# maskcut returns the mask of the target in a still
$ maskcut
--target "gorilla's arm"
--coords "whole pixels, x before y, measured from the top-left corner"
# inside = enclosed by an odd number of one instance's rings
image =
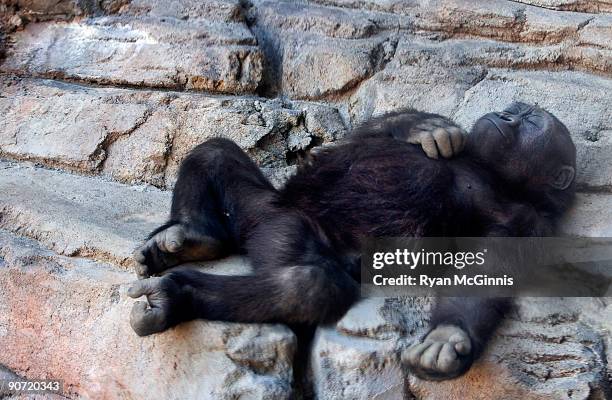
[[[402,355],[403,362],[407,364],[413,374],[424,379],[433,380],[450,379],[459,376],[469,369],[473,362],[479,358],[496,329],[513,305],[510,298],[447,297],[438,298],[432,312],[429,331],[423,336],[422,340],[405,351]],[[458,162],[453,165],[455,176],[455,208],[459,210],[473,210],[474,220],[482,220],[487,227],[480,235],[489,237],[540,236],[551,235],[554,231],[554,221],[549,214],[538,210],[528,203],[504,200],[496,186],[490,183],[491,179],[469,164]],[[538,250],[534,248],[525,248],[512,254],[489,247],[488,261],[496,264],[500,269],[513,271],[514,276],[521,271],[514,267],[525,264],[531,251]]]
[[[446,117],[436,114],[421,112],[411,109],[401,111],[393,112],[370,120],[357,128],[351,136],[351,140],[357,140],[385,136],[410,143],[421,145],[428,157],[436,159],[440,156],[449,158],[463,150],[465,139],[465,132],[455,123]]]
[[[465,297],[439,297],[432,311],[429,331],[423,336],[422,341],[411,347],[402,354],[402,359],[409,367],[412,373],[424,379],[433,380],[450,379],[461,375],[470,368],[474,361],[480,357],[493,334],[512,306],[511,298]],[[495,249],[489,249],[487,257],[490,261],[506,268],[511,261],[502,254],[496,254]],[[512,260],[513,263],[521,260]]]

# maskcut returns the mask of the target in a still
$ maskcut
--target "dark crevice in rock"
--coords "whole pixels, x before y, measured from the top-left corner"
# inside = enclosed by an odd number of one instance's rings
[[[530,340],[554,344],[557,344],[569,342],[576,342],[570,339],[573,338],[569,335],[565,335],[557,337],[553,337],[538,333],[533,333],[529,331],[526,331],[521,333],[504,333],[502,332],[498,334],[501,337],[509,338]]]
[[[583,184],[577,184],[577,190],[578,190],[583,193],[596,194],[607,194],[612,192],[612,185],[604,185],[592,186],[585,183],[581,183]]]
[[[302,164],[308,160],[310,152],[320,146],[324,143],[324,139],[316,136],[311,136],[311,142],[305,148],[296,150],[288,150],[286,154],[286,162],[288,166],[298,166]]]
[[[527,62],[517,63],[500,60],[496,61],[492,60],[479,63],[478,62],[466,63],[465,66],[472,66],[485,65],[491,68],[505,68],[513,70],[538,71],[556,72],[569,71],[579,71],[602,77],[608,77],[612,76],[612,68],[606,66],[588,65],[584,60],[572,58],[566,54],[560,53],[554,61],[549,61]]]
[[[117,83],[104,80],[78,79],[67,77],[61,73],[37,74],[25,73],[18,71],[10,71],[2,70],[0,65],[0,78],[5,77],[12,77],[22,79],[29,79],[47,81],[51,84],[64,85],[69,85],[86,90],[90,88],[111,89],[125,89],[133,91],[156,93],[170,93],[174,92],[195,95],[201,95],[209,97],[226,98],[251,98],[262,97],[255,94],[249,93],[226,93],[202,90],[190,88],[186,88],[185,84],[177,82],[176,86],[157,87],[126,83]]]
[[[263,54],[263,69],[262,78],[256,91],[257,95],[266,98],[273,98],[277,96],[282,86],[281,78],[282,72],[282,51],[281,44],[278,37],[274,33],[264,27],[257,26],[257,9],[253,2],[246,0],[239,0],[245,17],[245,22],[252,35],[256,38],[257,43]]]
[[[25,155],[8,154],[0,150],[0,161],[19,162],[28,162],[33,163],[36,167],[40,167],[51,170],[62,171],[79,175],[92,176],[97,174],[97,173],[90,162],[76,163],[67,162],[54,158],[41,157]]]
[[[177,137],[180,130],[180,122],[177,117],[175,121],[176,125],[175,129],[169,132],[166,138],[166,146],[165,151],[163,155],[163,165],[161,181],[164,183],[157,186],[161,189],[172,189],[168,185],[168,166],[170,165],[170,161],[173,155],[173,151],[175,148],[175,142]]]
[[[558,2],[560,4],[536,4],[532,1],[518,0],[508,0],[516,3],[525,4],[535,7],[557,11],[565,11],[587,13],[607,13],[612,12],[612,4],[608,2],[602,2],[587,0],[579,0],[569,3]]]
[[[596,17],[590,17],[590,18],[583,22],[578,25],[577,29],[577,33],[579,32],[592,22],[595,18]]]
[[[91,160],[101,160],[99,163],[97,168],[98,172],[104,170],[106,160],[108,159],[111,146],[121,138],[129,136],[131,134],[147,122],[149,118],[153,113],[154,109],[148,108],[144,113],[129,130],[121,132],[111,132],[107,134],[105,138],[97,147],[90,157]]]
[[[100,249],[83,246],[76,249],[75,251],[61,255],[69,257],[80,258],[84,258],[100,262],[108,263],[116,265],[128,271],[133,271],[133,267],[135,266],[135,261],[131,257],[125,258],[118,258],[113,254]],[[34,236],[29,238],[36,239]]]
[[[496,41],[502,43],[514,43],[527,44],[536,46],[545,45],[558,44],[567,41],[568,37],[564,34],[560,36],[551,36],[544,39],[534,39],[519,37],[524,30],[525,20],[519,18],[524,18],[524,14],[517,12],[515,22],[510,28],[496,28],[493,33],[487,34],[483,34],[476,29],[468,28],[461,26],[451,26],[447,28],[437,29],[429,29],[426,27],[421,27],[414,33],[417,35],[425,33],[437,35],[437,40],[466,39],[487,39]]]
[[[21,78],[30,78],[46,80],[52,80],[65,83],[80,85],[84,87],[103,88],[111,88],[128,89],[146,91],[161,91],[166,92],[171,91],[200,93],[205,94],[209,94],[208,92],[200,90],[186,89],[186,83],[177,80],[175,83],[162,86],[150,86],[130,83],[126,81],[120,81],[105,79],[93,79],[89,78],[85,79],[75,78],[67,75],[60,71],[51,71],[44,73],[25,73],[21,71],[6,70],[0,70],[0,75],[9,75]],[[219,93],[209,93],[213,95],[224,95]]]

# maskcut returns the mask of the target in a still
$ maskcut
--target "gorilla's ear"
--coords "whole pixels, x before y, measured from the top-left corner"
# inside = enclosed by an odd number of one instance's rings
[[[560,190],[564,190],[568,188],[574,179],[575,175],[575,169],[570,166],[562,166],[556,173],[550,185],[554,188]]]

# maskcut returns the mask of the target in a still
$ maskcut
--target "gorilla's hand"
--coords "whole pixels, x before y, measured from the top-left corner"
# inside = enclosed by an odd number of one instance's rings
[[[129,288],[127,294],[134,299],[143,296],[147,296],[147,302],[139,301],[135,302],[132,309],[130,317],[130,323],[134,331],[140,336],[146,336],[154,333],[161,332],[176,324],[174,320],[177,310],[179,295],[179,289],[178,285],[167,277],[154,277],[137,281]]]
[[[420,378],[428,380],[442,380],[455,378],[465,372],[471,365],[473,360],[472,353],[472,346],[471,341],[467,333],[462,329],[453,325],[440,325],[427,334],[423,342],[413,345],[402,353],[402,362],[407,365],[411,372]]]
[[[408,142],[414,144],[420,144],[429,158],[437,159],[440,155],[445,158],[449,158],[459,153],[464,146],[466,132],[446,118],[432,117],[421,121],[411,127],[407,139]]]

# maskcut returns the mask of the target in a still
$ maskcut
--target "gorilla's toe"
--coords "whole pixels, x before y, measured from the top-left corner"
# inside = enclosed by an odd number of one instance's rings
[[[166,329],[165,326],[165,319],[161,311],[162,310],[149,308],[146,302],[137,301],[133,307],[130,316],[130,325],[137,335],[141,336],[145,336],[160,332]]]
[[[177,224],[171,226],[164,230],[158,233],[152,238],[155,242],[160,250],[167,253],[174,253],[178,252],[182,248],[185,238],[185,230],[181,224]]]
[[[133,257],[137,264],[135,271],[139,279],[143,279],[162,272],[166,269],[175,265],[180,262],[180,254],[177,254],[182,250],[185,239],[185,229],[181,224],[175,224],[157,233],[134,251]]]
[[[456,326],[450,325],[440,325],[431,331],[422,342],[412,346],[403,352],[402,359],[412,373],[420,378],[428,380],[442,380],[451,379],[459,376],[469,369],[473,361],[471,341],[468,334],[462,329]]]

